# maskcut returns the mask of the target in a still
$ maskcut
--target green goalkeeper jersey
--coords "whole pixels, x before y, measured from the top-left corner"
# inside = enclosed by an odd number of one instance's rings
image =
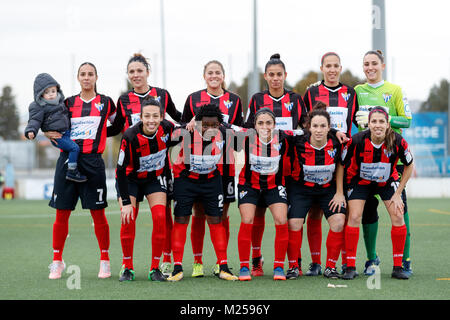
[[[402,128],[408,128],[410,125],[412,117],[407,98],[400,86],[391,83],[386,81],[383,81],[375,87],[367,83],[360,85],[358,85],[354,88],[356,92],[359,106],[359,110],[369,111],[371,107],[380,106],[384,108],[390,117],[390,122],[391,126],[397,133],[402,134]],[[359,132],[364,129],[359,127]]]

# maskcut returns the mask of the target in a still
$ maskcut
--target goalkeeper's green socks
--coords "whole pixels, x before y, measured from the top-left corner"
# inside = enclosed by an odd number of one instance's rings
[[[407,230],[406,240],[405,242],[403,256],[403,260],[407,261],[410,257],[410,229],[409,216],[408,212],[405,212],[404,215],[404,219]]]
[[[378,226],[378,220],[377,222],[370,224],[363,224],[363,234],[367,255],[367,259],[370,260],[375,260],[377,256],[376,249],[376,245]]]

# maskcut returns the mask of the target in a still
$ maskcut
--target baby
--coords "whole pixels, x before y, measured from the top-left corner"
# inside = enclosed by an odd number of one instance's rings
[[[43,132],[52,131],[56,131],[62,134],[62,137],[51,142],[53,145],[68,153],[68,167],[66,179],[76,182],[83,182],[87,181],[87,177],[81,174],[77,167],[78,156],[80,151],[79,147],[74,141],[70,139],[70,125],[69,112],[64,103],[64,97],[59,85],[53,77],[45,73],[41,73],[35,78],[34,85],[34,100],[29,107],[29,121],[24,134],[26,138],[31,140],[35,138],[40,128]]]

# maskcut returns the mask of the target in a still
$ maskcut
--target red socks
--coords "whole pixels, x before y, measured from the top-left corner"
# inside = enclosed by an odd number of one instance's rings
[[[56,217],[55,221],[53,225],[53,237],[52,241],[53,241],[52,245],[53,249],[53,261],[62,261],[62,255],[66,238],[67,238],[69,228],[68,223],[71,212],[71,210],[66,210],[56,209]]]
[[[297,231],[289,230],[288,229],[289,237],[287,252],[289,267],[290,268],[299,267],[298,263],[299,255],[300,250],[302,242],[302,233],[303,227],[302,229]]]
[[[150,270],[155,269],[159,267],[159,263],[162,253],[165,241],[165,237],[166,233],[165,229],[166,219],[166,205],[156,205],[151,208],[152,219],[153,223],[152,238],[152,244],[151,242],[152,250],[152,260]]]
[[[138,214],[139,208],[133,208],[134,214],[134,220],[131,220],[129,224],[121,224],[120,234],[121,246],[122,246],[123,260],[122,264],[126,266],[124,268],[133,269],[133,253],[135,236],[136,226],[136,221]]]
[[[90,211],[94,222],[94,228],[101,254],[100,256],[100,260],[109,260],[109,249],[110,243],[109,226],[105,214],[105,209],[93,210],[92,208]]]
[[[172,219],[171,210],[170,206],[166,206],[166,222],[165,235],[165,239],[163,251],[163,262],[166,262],[171,263],[171,254],[172,250],[171,241],[171,235],[173,227],[173,223]]]
[[[198,217],[193,215],[192,217],[191,230],[191,241],[194,258],[194,263],[198,263],[202,264],[202,259],[203,245],[205,233],[205,223],[206,219],[205,216]]]
[[[313,263],[321,264],[321,256],[322,234],[322,223],[321,225],[322,220],[307,218],[307,236],[309,244],[311,254],[311,258]]]
[[[327,250],[327,254],[326,267],[334,268],[336,267],[336,263],[339,257],[339,255],[344,243],[344,238],[345,236],[344,231],[338,232],[334,232],[330,229],[328,233],[326,244]]]
[[[186,239],[186,233],[188,225],[189,224],[181,224],[174,221],[172,233],[172,249],[173,255],[174,265],[182,265],[184,250]]]
[[[278,267],[284,268],[284,263],[288,246],[289,241],[289,237],[288,224],[286,223],[282,225],[275,225],[276,230],[275,237],[275,244],[274,269]]]
[[[238,236],[238,247],[240,263],[240,268],[245,267],[250,268],[249,265],[250,254],[252,241],[252,232],[253,224],[246,224],[241,222],[239,231]]]
[[[223,227],[222,223],[217,223],[219,224],[208,224],[210,231],[211,240],[217,257],[217,263],[220,265],[227,264],[227,244],[225,228]]]
[[[406,240],[407,230],[405,223],[404,225],[400,226],[392,226],[391,231],[391,236],[393,251],[393,263],[394,267],[400,267],[402,266],[402,262],[405,240]]]
[[[252,232],[252,258],[262,257],[261,248],[262,240],[265,227],[265,217],[264,215],[262,216],[255,216],[254,218]]]
[[[356,263],[356,257],[357,247],[359,239],[359,227],[351,227],[347,225],[345,229],[345,245],[347,257],[347,267],[355,267]]]

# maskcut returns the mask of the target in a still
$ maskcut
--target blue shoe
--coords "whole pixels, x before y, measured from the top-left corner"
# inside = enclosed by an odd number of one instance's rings
[[[273,279],[276,280],[286,280],[286,278],[283,268],[279,267],[278,267],[274,269],[274,274]]]
[[[251,279],[251,274],[249,268],[245,267],[243,267],[240,269],[239,276],[240,277],[238,277],[240,281],[250,281]]]
[[[366,261],[364,270],[364,274],[367,276],[371,276],[375,274],[375,270],[374,266],[379,266],[380,262],[380,260],[378,256],[375,259]]]
[[[411,263],[410,259],[406,260],[403,260],[402,263],[403,269],[406,274],[410,277],[413,273],[412,269],[411,268]]]

